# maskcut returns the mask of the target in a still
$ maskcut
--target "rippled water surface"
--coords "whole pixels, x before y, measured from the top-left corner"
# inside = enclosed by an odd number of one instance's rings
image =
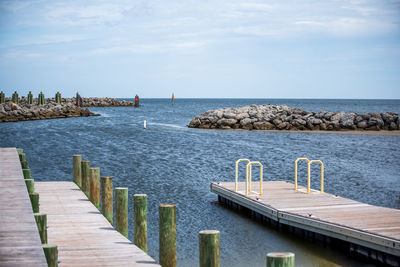
[[[141,108],[123,107],[91,108],[92,111],[100,113],[101,117],[60,119],[0,124],[0,147],[19,147],[24,148],[34,178],[38,180],[72,180],[72,154],[82,154],[84,159],[90,160],[92,167],[101,167],[101,176],[114,176],[114,186],[129,187],[131,200],[134,193],[148,193],[148,218],[149,254],[158,259],[158,205],[162,203],[177,203],[178,245],[178,265],[183,266],[198,266],[198,231],[206,229],[218,229],[221,233],[221,266],[265,266],[265,253],[273,251],[291,251],[296,253],[296,263],[300,266],[332,266],[336,265],[359,266],[363,264],[337,251],[332,251],[261,224],[233,211],[216,204],[217,196],[209,191],[209,184],[214,181],[234,181],[234,161],[242,157],[261,161],[264,165],[264,180],[293,180],[293,163],[296,158],[303,157],[322,160],[325,164],[325,191],[371,204],[400,209],[400,164],[400,136],[303,133],[292,133],[187,129],[187,125],[193,117],[207,110],[225,107],[235,107],[253,104],[284,104],[312,111],[381,112],[390,111],[400,113],[400,100],[326,100],[194,99],[176,99],[173,107],[167,99],[143,99]],[[130,202],[130,239],[133,239],[132,222],[132,206]],[[305,182],[305,173],[300,171],[301,183]],[[143,120],[147,120],[147,130],[143,129]],[[318,188],[318,182],[316,178],[312,187]]]

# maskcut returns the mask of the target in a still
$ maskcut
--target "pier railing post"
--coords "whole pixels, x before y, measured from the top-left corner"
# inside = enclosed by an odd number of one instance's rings
[[[164,267],[177,267],[176,237],[176,205],[172,204],[161,204],[159,207],[159,257],[160,265]]]
[[[28,193],[34,193],[34,179],[26,179],[24,180],[27,188]]]
[[[266,257],[267,261],[266,267],[294,267],[295,265],[295,254],[290,252],[270,252],[272,253],[268,253]]]
[[[37,226],[42,244],[47,244],[47,215],[43,213],[34,213],[34,215]]]
[[[102,213],[105,217],[110,223],[112,226],[113,224],[113,192],[112,177],[101,177],[101,197]]]
[[[48,266],[49,267],[58,267],[58,250],[56,245],[50,244],[44,244],[42,245],[46,259]]]
[[[90,198],[91,202],[95,205],[98,210],[100,206],[100,169],[98,168],[91,168],[90,171]]]
[[[134,244],[145,252],[147,253],[148,249],[147,248],[147,195],[145,194],[135,194],[134,197]]]
[[[199,232],[199,246],[200,258],[199,263],[200,261],[200,267],[220,267],[220,232],[216,230],[205,230]]]
[[[31,170],[29,169],[24,169],[22,170],[23,172],[24,179],[30,179],[31,177]]]
[[[28,162],[25,160],[20,161],[21,163],[21,168],[24,169],[28,169],[29,167],[28,166]]]
[[[116,188],[115,189],[115,197],[116,219],[116,230],[126,237],[128,237],[128,188],[122,187],[118,187]]]
[[[90,161],[86,160],[82,160],[81,162],[82,176],[82,190],[90,200]]]
[[[34,193],[29,193],[29,196],[30,198],[33,211],[33,213],[39,213],[39,194],[36,192],[32,192]]]
[[[81,189],[82,185],[82,166],[81,168],[82,156],[80,155],[73,155],[73,180]]]

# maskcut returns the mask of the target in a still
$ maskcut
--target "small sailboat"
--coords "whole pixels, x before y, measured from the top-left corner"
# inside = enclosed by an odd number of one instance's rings
[[[172,105],[174,105],[174,100],[175,96],[174,98],[174,93],[172,93],[172,97],[171,102],[172,100]]]

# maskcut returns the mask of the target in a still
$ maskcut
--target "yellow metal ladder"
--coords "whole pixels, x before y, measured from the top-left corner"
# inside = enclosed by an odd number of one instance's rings
[[[324,164],[319,160],[310,160],[307,158],[297,158],[295,162],[295,182],[294,189],[297,190],[298,190],[298,162],[303,160],[307,162],[307,194],[310,194],[311,192],[311,164],[315,163],[319,163],[320,165],[321,174],[320,191],[322,194],[324,191]]]
[[[262,196],[263,192],[263,187],[262,189],[263,183],[263,165],[258,161],[254,161],[252,162],[248,159],[239,159],[236,161],[235,168],[235,192],[243,193],[247,196],[251,193],[257,195]],[[247,162],[246,169],[246,177],[245,188],[245,192],[242,192],[238,190],[238,167],[240,162]],[[257,192],[251,190],[252,176],[252,165],[258,165],[260,168],[260,182],[259,180],[260,186],[260,190],[261,191]]]

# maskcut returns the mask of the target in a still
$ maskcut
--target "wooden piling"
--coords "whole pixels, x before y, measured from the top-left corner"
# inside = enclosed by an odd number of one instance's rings
[[[20,161],[22,161],[26,160],[26,156],[25,153],[22,152],[18,154],[19,156]]]
[[[42,244],[47,244],[47,215],[43,213],[34,213],[34,215],[37,226]]]
[[[24,169],[22,170],[23,172],[24,179],[30,179],[31,177],[31,170],[29,169]]]
[[[98,210],[100,207],[100,168],[91,168],[90,171],[90,193],[91,201],[96,207]]]
[[[0,94],[0,104],[4,104],[5,102],[5,95],[3,91],[1,91]]]
[[[46,259],[48,266],[49,267],[58,267],[58,250],[56,245],[50,244],[44,244],[42,245]]]
[[[159,257],[160,265],[164,267],[176,267],[177,265],[176,237],[176,205],[172,204],[161,204],[159,207]]]
[[[199,246],[200,258],[199,256],[200,267],[220,267],[220,232],[216,230],[205,230],[199,232]]]
[[[86,160],[82,160],[81,162],[82,176],[82,186],[81,188],[82,190],[86,195],[90,200],[90,161]]]
[[[134,197],[134,244],[145,252],[147,253],[148,250],[147,245],[147,195],[145,194],[135,194]]]
[[[28,166],[28,162],[25,160],[19,162],[21,162],[21,168],[24,169],[28,169],[29,167]]]
[[[272,252],[267,254],[266,259],[267,263],[266,264],[267,267],[294,267],[295,265],[295,254],[290,252]]]
[[[116,230],[126,237],[128,237],[128,188],[120,187],[116,188],[115,189],[115,196],[116,218]]]
[[[113,224],[113,192],[112,177],[101,177],[101,197],[102,213],[105,217],[110,223],[112,226]]]
[[[27,188],[28,193],[34,193],[34,179],[26,179],[24,180]]]
[[[82,160],[82,156],[80,155],[73,155],[73,180],[81,189],[82,185],[82,168],[81,164]]]
[[[32,192],[34,193],[29,193],[29,196],[30,198],[33,211],[33,213],[39,213],[39,194],[36,192]]]

